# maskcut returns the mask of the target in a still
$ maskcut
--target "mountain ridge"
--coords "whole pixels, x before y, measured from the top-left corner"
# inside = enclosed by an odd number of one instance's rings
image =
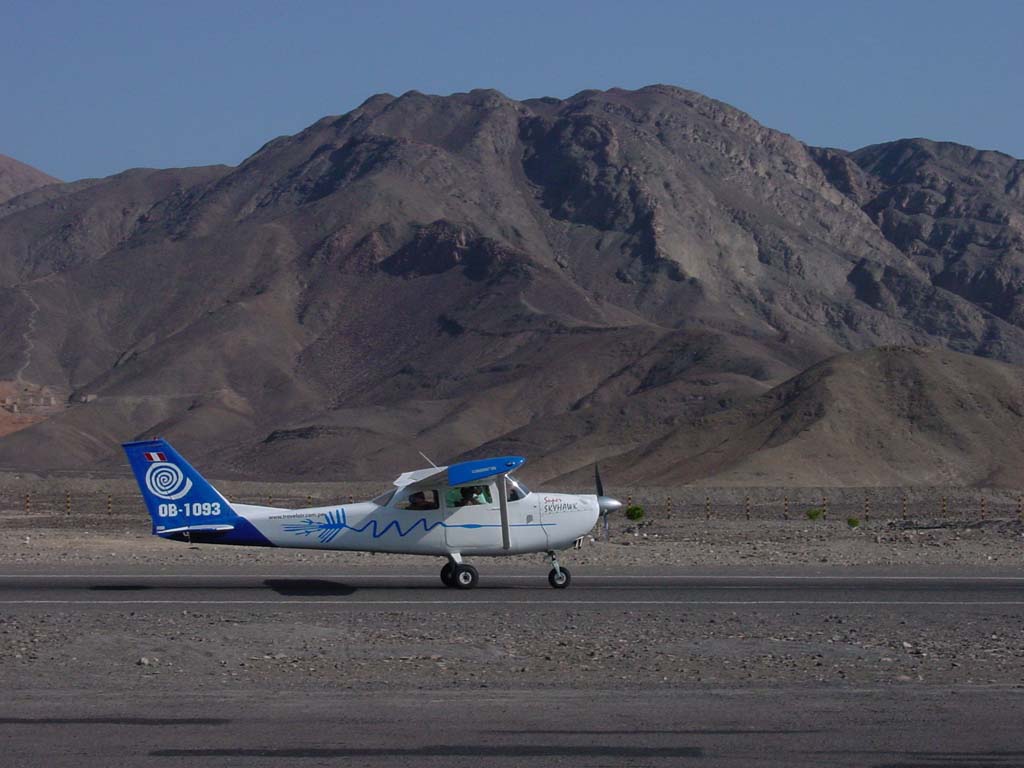
[[[346,115],[325,117],[294,136],[274,138],[236,167],[138,171],[33,198],[0,216],[0,320],[14,331],[0,348],[0,379],[57,392],[64,406],[0,440],[0,464],[41,463],[67,468],[116,464],[116,442],[154,431],[198,447],[199,456],[221,472],[333,472],[371,478],[419,461],[415,447],[437,457],[458,458],[522,432],[562,429],[578,439],[587,416],[616,411],[641,448],[687,422],[748,402],[831,356],[884,346],[933,346],[1019,364],[1023,361],[1020,160],[909,140],[847,152],[809,147],[720,102],[670,85],[633,90],[584,91],[567,99],[514,100],[485,89],[449,96],[377,94]],[[560,475],[614,450],[614,435],[602,434],[603,445],[553,445],[572,460],[541,462]]]
[[[61,181],[35,168],[6,155],[0,154],[0,206],[18,196],[44,186],[63,183]]]

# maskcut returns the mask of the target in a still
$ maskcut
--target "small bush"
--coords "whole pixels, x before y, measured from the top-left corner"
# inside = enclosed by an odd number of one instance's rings
[[[861,524],[859,519],[855,517],[851,517],[846,520],[848,526],[852,529],[853,528],[857,528]]]
[[[626,518],[634,522],[642,520],[645,516],[645,510],[640,505],[631,505],[626,509],[625,514]]]
[[[817,520],[822,518],[825,514],[825,509],[820,507],[815,508],[807,509],[806,514],[807,518],[811,520]]]

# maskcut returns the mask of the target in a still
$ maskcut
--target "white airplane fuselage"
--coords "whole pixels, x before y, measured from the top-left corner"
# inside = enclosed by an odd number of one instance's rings
[[[498,504],[448,508],[443,502],[437,510],[417,510],[366,502],[292,510],[234,503],[234,510],[274,546],[298,548],[361,551],[443,556],[455,553],[479,556],[502,556],[565,549],[594,528],[600,512],[596,495],[531,492],[525,498],[507,502],[509,537],[508,548],[504,546],[500,523],[496,522],[499,513]]]

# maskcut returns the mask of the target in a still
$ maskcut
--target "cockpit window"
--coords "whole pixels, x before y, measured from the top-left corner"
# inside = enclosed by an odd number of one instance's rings
[[[437,490],[423,490],[410,493],[407,498],[401,500],[394,506],[398,509],[415,510],[437,510],[439,507],[439,496]]]
[[[478,486],[466,486],[450,489],[446,495],[446,504],[448,508],[454,508],[471,505],[488,504],[492,504],[492,498],[489,486],[483,485]]]
[[[521,482],[509,476],[506,478],[507,492],[507,500],[511,502],[520,500],[526,497],[530,492],[528,488]]]

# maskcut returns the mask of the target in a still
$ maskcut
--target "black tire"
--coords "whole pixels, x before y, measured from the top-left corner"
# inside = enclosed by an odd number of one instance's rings
[[[561,567],[557,571],[553,569],[549,572],[548,579],[550,586],[556,589],[563,589],[568,587],[571,582],[571,575],[568,569]]]
[[[455,567],[454,574],[454,584],[456,588],[469,590],[476,587],[479,580],[479,575],[477,571],[473,566],[466,564],[460,564]]]
[[[441,569],[440,577],[442,582],[445,586],[450,588],[455,587],[453,565],[451,562],[447,562]]]

